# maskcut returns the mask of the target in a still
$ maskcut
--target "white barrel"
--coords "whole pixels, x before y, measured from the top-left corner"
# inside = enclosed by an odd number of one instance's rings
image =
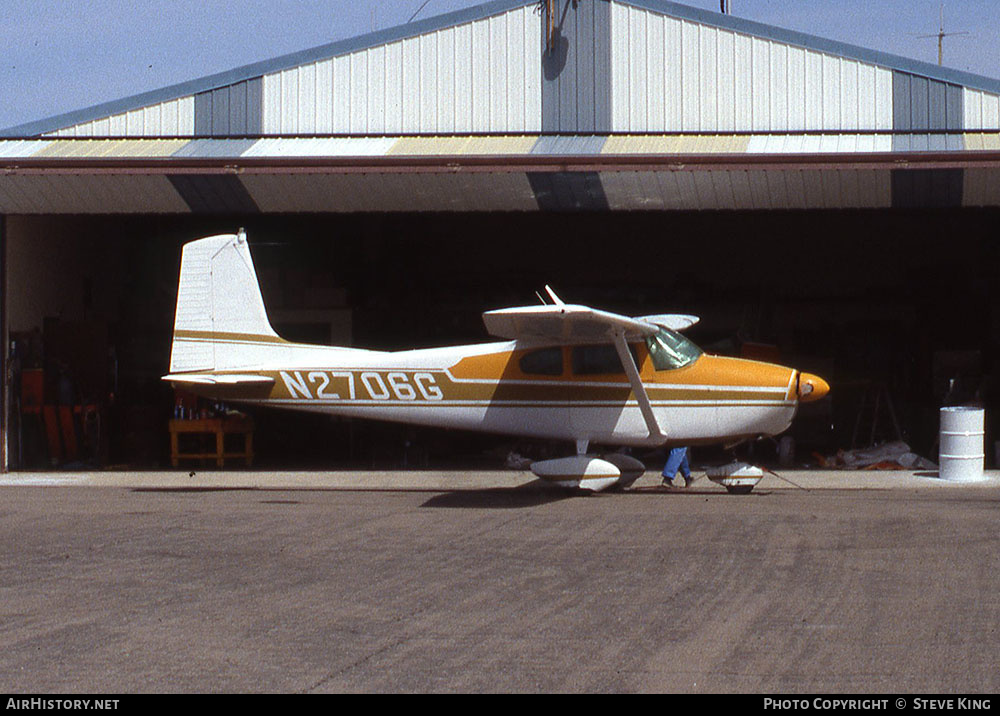
[[[984,410],[980,408],[962,407],[945,407],[940,409],[940,450],[939,459],[940,477],[945,480],[960,481],[972,481],[984,479]]]

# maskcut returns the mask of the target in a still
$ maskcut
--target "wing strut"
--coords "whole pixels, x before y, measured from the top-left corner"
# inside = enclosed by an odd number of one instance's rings
[[[626,342],[624,330],[619,328],[614,331],[614,344],[631,385],[632,390],[636,398],[645,421],[649,432],[649,443],[658,445],[663,443],[668,438],[660,429],[653,411],[646,391],[643,385],[635,362]]]

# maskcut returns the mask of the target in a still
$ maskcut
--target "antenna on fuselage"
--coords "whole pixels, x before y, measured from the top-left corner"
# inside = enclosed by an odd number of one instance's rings
[[[565,305],[563,301],[556,295],[549,285],[545,285],[545,289],[555,305]]]

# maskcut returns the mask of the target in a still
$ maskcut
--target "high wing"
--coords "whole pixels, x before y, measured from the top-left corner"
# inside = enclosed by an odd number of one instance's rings
[[[580,305],[565,304],[546,286],[547,290],[555,301],[555,305],[526,306],[488,311],[483,314],[483,319],[489,333],[497,337],[519,340],[536,340],[573,344],[610,341],[617,330],[624,331],[627,341],[642,339],[655,335],[660,326],[676,331],[683,331],[699,321],[699,317],[685,314],[660,314],[637,317],[629,317]]]
[[[627,340],[638,340],[655,335],[658,329],[656,324],[642,319],[632,318],[580,305],[558,304],[512,308],[488,311],[482,315],[487,329],[491,335],[507,339],[547,341],[557,343],[578,344],[598,342],[611,342],[616,332],[623,331]]]
[[[556,303],[551,305],[520,307],[484,312],[483,319],[487,329],[493,335],[508,339],[552,342],[562,344],[578,344],[600,342],[612,343],[616,349],[649,432],[649,442],[659,445],[667,439],[656,419],[633,357],[628,348],[628,342],[654,336],[664,323],[663,319],[675,317],[659,316],[649,317],[662,320],[652,321],[642,318],[633,318],[580,305],[564,304],[546,287]],[[694,318],[691,322],[678,321],[686,326],[694,323],[698,318],[685,316],[684,319]]]

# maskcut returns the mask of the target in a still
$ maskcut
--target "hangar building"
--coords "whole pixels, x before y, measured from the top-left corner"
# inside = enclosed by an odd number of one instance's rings
[[[0,132],[0,211],[4,382],[2,465],[15,470],[66,464],[149,467],[168,464],[167,426],[177,399],[159,377],[166,373],[181,244],[193,238],[247,228],[272,322],[287,338],[388,349],[485,340],[480,311],[533,302],[535,290],[549,283],[567,300],[634,315],[675,310],[703,317],[690,336],[713,352],[766,356],[827,377],[833,393],[792,427],[801,457],[903,436],[919,453],[934,458],[938,406],[978,400],[992,413],[1000,322],[996,230],[1000,197],[1000,81],[660,0],[495,0],[475,7],[334,43]],[[255,415],[257,464],[275,466],[441,464],[502,454],[511,441],[264,412]]]

